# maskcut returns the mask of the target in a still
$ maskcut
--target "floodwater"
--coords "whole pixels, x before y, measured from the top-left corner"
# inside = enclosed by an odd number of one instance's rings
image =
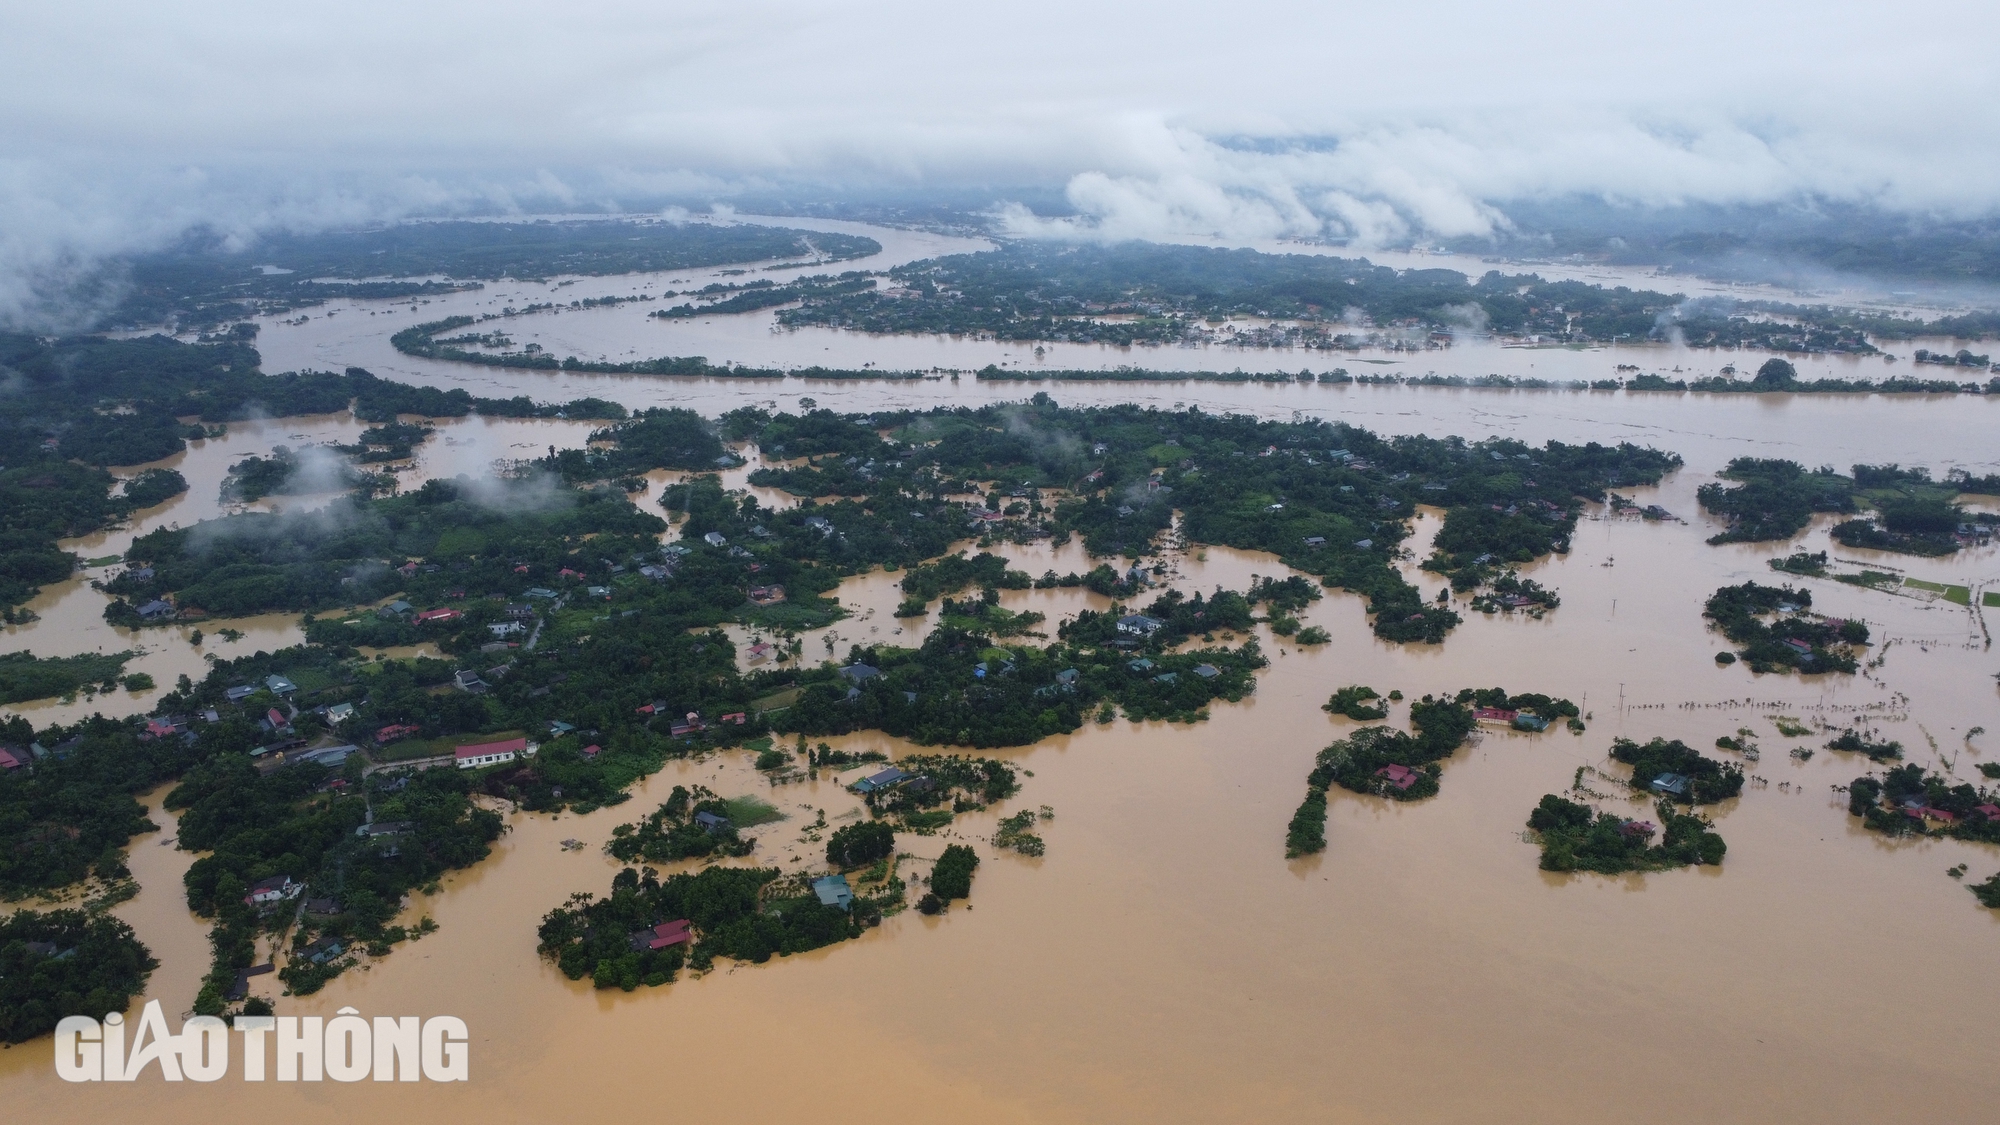
[[[1120,720],[1000,755],[1031,772],[1018,799],[955,825],[984,855],[971,904],[936,919],[905,912],[854,943],[633,993],[596,993],[535,958],[535,923],[574,890],[604,891],[615,866],[598,850],[613,826],[649,811],[677,781],[766,795],[792,818],[758,830],[760,857],[811,862],[800,832],[820,808],[833,820],[854,806],[832,778],[766,789],[739,754],[671,765],[622,806],[579,817],[513,814],[493,856],[408,908],[442,930],[281,1009],[300,1014],[460,1015],[473,1028],[472,1082],[463,1086],[240,1083],[67,1086],[54,1077],[46,1039],[0,1053],[0,1091],[24,1119],[197,1121],[248,1113],[312,1122],[370,1116],[592,1120],[656,1113],[749,1120],[1039,1122],[1846,1121],[1983,1119],[2000,1094],[1988,1014],[2000,1005],[2000,913],[1979,908],[1964,886],[2000,870],[2000,849],[1951,841],[1891,842],[1858,830],[1833,788],[1869,770],[1866,760],[1821,749],[1804,762],[1787,754],[1830,737],[1782,738],[1776,715],[1832,730],[1862,720],[1903,743],[1910,759],[1980,783],[1976,764],[2000,759],[2000,714],[1981,592],[2000,584],[1996,547],[1933,561],[1851,552],[1829,543],[1824,518],[1791,543],[1710,547],[1693,491],[1730,457],[1750,453],[1845,465],[1860,460],[1996,469],[1990,400],[1769,399],[1189,384],[1050,386],[1060,402],[1180,401],[1280,418],[1298,410],[1391,432],[1642,441],[1684,453],[1689,467],[1639,496],[1689,521],[1648,523],[1590,512],[1569,555],[1527,568],[1564,599],[1544,620],[1473,614],[1440,648],[1384,645],[1368,632],[1359,599],[1334,591],[1300,616],[1334,635],[1314,650],[1262,634],[1271,662],[1253,697],[1191,727]],[[1723,867],[1617,878],[1544,874],[1520,832],[1539,797],[1567,789],[1580,766],[1601,807],[1651,813],[1613,782],[1612,738],[1676,737],[1700,747],[1749,726],[1762,752],[1743,796],[1711,810],[1730,849]],[[1282,837],[1316,751],[1355,726],[1318,706],[1350,682],[1408,695],[1494,685],[1571,697],[1589,713],[1584,735],[1487,733],[1447,764],[1440,797],[1410,806],[1335,792],[1323,856],[1285,862]],[[1801,548],[1975,587],[1974,607],[1806,579],[1819,611],[1868,620],[1882,665],[1853,676],[1764,676],[1717,664],[1699,605],[1720,584],[1774,578],[1764,560]],[[492,393],[575,394],[718,409],[806,394],[840,410],[1018,398],[1034,388],[945,381],[912,385],[577,379],[481,372]],[[135,842],[132,865],[145,891],[119,909],[164,960],[151,991],[175,1012],[192,997],[205,957],[204,929],[179,904],[186,855],[163,845],[164,832]],[[897,576],[876,572],[842,586],[852,616],[803,640],[808,661],[855,643],[915,644],[927,622],[893,619]],[[1283,571],[1270,557],[1198,546],[1172,558],[1172,582],[1197,590]],[[995,852],[983,839],[999,814],[1052,805],[1044,859]],[[1081,591],[1009,591],[1002,604],[1060,617],[1102,602]],[[1030,573],[1088,569],[1079,547],[1004,549]],[[536,424],[475,454],[504,458],[509,441],[547,444],[559,424]],[[879,734],[827,740],[848,749],[914,750]],[[934,856],[946,839],[904,836],[905,851]],[[426,455],[466,430],[442,425]],[[1419,517],[1418,555],[1438,523]]]

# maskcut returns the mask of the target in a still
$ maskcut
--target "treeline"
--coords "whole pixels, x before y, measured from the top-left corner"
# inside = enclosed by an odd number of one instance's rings
[[[226,244],[218,235],[195,234],[174,250],[136,257],[126,264],[125,289],[113,315],[120,325],[174,324],[181,330],[206,328],[253,315],[280,313],[338,298],[375,299],[420,298],[480,287],[463,279],[543,279],[564,274],[593,276],[703,268],[732,263],[803,257],[830,262],[878,253],[881,245],[866,237],[768,226],[609,219],[499,223],[445,221],[399,224],[377,230],[265,236],[247,249]],[[424,278],[439,275],[458,281],[360,280],[375,278]]]
[[[393,334],[390,342],[399,352],[422,358],[503,368],[596,373],[746,379],[781,379],[789,377],[838,380],[920,378],[916,372],[892,372],[874,369],[835,369],[816,367],[789,369],[710,364],[703,356],[667,357],[621,362],[581,360],[572,355],[561,359],[533,347],[517,352],[487,352],[470,350],[458,343],[438,340],[438,335],[475,324],[475,318],[461,315],[413,326]]]
[[[2000,330],[2000,321],[1978,315],[1927,322],[1833,308],[1702,298],[1491,271],[1477,279],[1446,269],[1391,270],[1361,259],[1135,243],[1088,247],[1022,241],[991,252],[924,260],[890,270],[894,288],[805,297],[803,306],[779,313],[781,324],[833,326],[868,332],[970,335],[1004,340],[1118,344],[1214,343],[1345,349],[1381,339],[1364,329],[1379,328],[1398,341],[1415,332],[1468,330],[1565,342],[1666,339],[1675,334],[1693,346],[1762,348],[1801,353],[1875,353],[1869,337],[1904,339],[1919,335],[1989,335]],[[1278,332],[1262,326],[1236,332],[1220,326],[1231,317],[1303,322]],[[1363,314],[1364,328],[1354,328],[1354,312]]]

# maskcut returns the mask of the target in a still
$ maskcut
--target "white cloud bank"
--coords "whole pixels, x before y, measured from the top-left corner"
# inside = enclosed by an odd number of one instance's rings
[[[247,0],[196,0],[176,5],[76,0],[0,8],[11,66],[0,70],[0,319],[32,318],[39,294],[104,254],[163,244],[195,222],[243,235],[274,227],[315,228],[420,214],[596,208],[640,198],[722,198],[764,185],[829,193],[1065,185],[1078,217],[1050,221],[1013,208],[1005,218],[1015,232],[1057,237],[1256,238],[1329,233],[1373,240],[1491,232],[1508,201],[1587,195],[1638,206],[1826,199],[1957,217],[2000,209],[2000,88],[1986,45],[2000,40],[2000,5],[1920,0],[1890,9],[1857,1],[1686,0],[1668,10],[1570,0],[1526,6],[1439,0],[1396,3],[1020,3],[954,9],[930,3],[810,0],[350,3],[304,11]]]

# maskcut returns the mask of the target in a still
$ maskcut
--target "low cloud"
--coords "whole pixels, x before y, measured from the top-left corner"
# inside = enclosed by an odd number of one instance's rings
[[[0,324],[86,324],[120,296],[105,257],[167,246],[197,226],[239,246],[270,230],[306,231],[424,216],[585,212],[777,198],[804,202],[932,192],[992,204],[1001,229],[1031,238],[1256,241],[1329,237],[1365,247],[1418,239],[1505,235],[1509,203],[1587,197],[1633,208],[1833,201],[1911,215],[1966,217],[2000,208],[2000,99],[1987,45],[2000,37],[2000,6],[1913,0],[1885,19],[1879,5],[1833,0],[1814,6],[1686,0],[1670,13],[1564,0],[1525,11],[1459,0],[1361,6],[1247,0],[1226,12],[1184,0],[1086,6],[1022,0],[1002,17],[899,0],[863,5],[742,0],[661,5],[639,0],[398,4],[367,0],[321,9],[207,0],[169,7],[114,0],[0,8],[0,39],[18,45],[0,84]]]

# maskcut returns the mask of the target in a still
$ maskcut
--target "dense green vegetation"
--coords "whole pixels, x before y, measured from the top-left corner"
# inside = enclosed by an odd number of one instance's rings
[[[77,556],[59,549],[58,540],[94,532],[129,512],[134,503],[128,498],[110,496],[113,479],[104,469],[86,467],[53,457],[30,458],[29,463],[0,469],[0,610],[9,624],[18,619],[17,607],[32,598],[42,586],[63,581],[76,572]]]
[[[1621,817],[1611,812],[1596,813],[1588,806],[1550,793],[1544,796],[1527,821],[1528,828],[1537,834],[1541,849],[1541,869],[1558,872],[1589,871],[1606,874],[1665,870],[1683,866],[1721,864],[1727,845],[1710,823],[1695,815],[1679,813],[1670,801],[1659,801],[1656,812],[1665,827],[1657,846],[1652,841],[1658,826]]]
[[[338,914],[308,916],[308,923],[293,930],[293,957],[279,974],[294,993],[310,993],[351,963],[362,946],[380,954],[408,936],[404,928],[390,925],[406,892],[485,857],[503,827],[499,815],[470,803],[471,781],[461,770],[431,770],[392,779],[385,774],[345,778],[339,787],[329,768],[309,761],[261,773],[246,753],[218,748],[216,753],[191,769],[166,799],[167,807],[185,810],[178,826],[181,847],[209,853],[193,863],[184,879],[191,910],[214,919],[214,964],[194,1005],[198,1011],[218,1012],[237,971],[249,966],[258,930],[283,928],[297,903],[285,902],[259,908],[245,900],[253,882],[284,875],[304,886],[303,895],[333,898]],[[320,963],[302,955],[316,936],[340,942],[342,952]],[[214,723],[202,736],[219,743],[235,732]],[[356,834],[373,823],[377,833]]]
[[[107,1013],[125,1011],[158,964],[127,923],[113,917],[76,910],[59,910],[46,913],[24,910],[0,920],[0,1043],[20,1043],[52,1032],[60,1018],[85,1014],[100,1019]]]
[[[393,423],[399,413],[458,418],[475,411],[495,416],[624,417],[623,407],[590,399],[557,406],[517,399],[477,399],[462,390],[443,391],[382,380],[357,367],[340,374],[310,372],[268,376],[258,371],[259,355],[241,333],[209,344],[188,344],[162,336],[132,339],[77,337],[58,339],[0,333],[0,368],[11,372],[21,392],[0,397],[0,448],[16,451],[0,469],[0,607],[9,621],[38,588],[71,575],[76,560],[56,546],[58,540],[97,531],[136,509],[150,507],[185,489],[185,480],[175,470],[151,469],[129,482],[122,496],[112,496],[113,478],[96,466],[137,464],[172,456],[211,431],[179,420],[192,416],[206,423],[351,410],[365,420]]]
[[[1860,621],[1829,619],[1808,614],[1813,600],[1809,590],[1766,586],[1747,581],[1741,585],[1721,588],[1705,602],[1704,614],[1732,642],[1740,647],[1737,655],[1758,673],[1790,668],[1806,672],[1833,671],[1851,673],[1857,669],[1853,648],[1869,643],[1869,628]]]
[[[865,866],[890,856],[894,852],[895,834],[893,825],[879,820],[868,820],[838,828],[828,839],[827,862],[834,868],[844,870]]]
[[[1391,640],[1436,643],[1459,619],[1449,608],[1425,600],[1390,563],[1417,503],[1447,506],[1449,566],[1472,567],[1482,553],[1521,562],[1566,548],[1582,500],[1601,500],[1610,486],[1655,482],[1681,463],[1675,455],[1633,446],[1570,445],[1405,437],[1385,440],[1357,427],[1320,421],[1264,422],[1242,416],[1120,407],[1064,409],[1040,393],[1027,404],[875,414],[864,427],[820,411],[807,418],[743,409],[724,417],[724,431],[779,455],[808,457],[806,465],[757,471],[751,482],[808,497],[846,496],[895,522],[898,535],[917,534],[917,525],[964,516],[943,505],[945,497],[977,489],[986,508],[1003,516],[976,529],[992,537],[1080,536],[1092,554],[1145,557],[1177,508],[1189,540],[1273,552],[1292,568],[1368,597],[1377,634]],[[1061,488],[1069,495],[1050,507],[1040,490]]]
[[[655,870],[624,868],[614,877],[610,894],[602,899],[581,892],[545,916],[539,928],[539,950],[573,980],[590,976],[597,988],[633,988],[669,984],[683,964],[705,971],[718,955],[758,963],[854,938],[880,918],[885,904],[857,895],[850,910],[822,904],[811,890],[809,875],[782,875],[778,869],[716,867],[660,878]],[[630,936],[679,919],[691,923],[691,950],[678,943],[659,950],[635,948]]]
[[[1739,796],[1745,783],[1741,767],[1707,758],[1679,741],[1657,737],[1644,744],[1622,738],[1615,740],[1610,755],[1611,759],[1632,766],[1633,773],[1629,783],[1634,789],[1663,793],[1668,800],[1696,804],[1710,804]],[[1681,779],[1678,793],[1663,787],[1669,774]]]
[[[155,506],[188,490],[188,482],[177,470],[161,468],[150,468],[126,482],[122,497],[136,510]]]
[[[605,851],[624,862],[668,863],[690,858],[714,855],[746,856],[752,848],[729,821],[730,804],[699,785],[692,790],[678,784],[658,809],[640,822],[615,826]],[[726,822],[711,829],[695,819],[703,813],[722,818]]]
[[[1426,696],[1411,704],[1411,719],[1416,735],[1386,727],[1365,727],[1319,751],[1307,780],[1307,795],[1288,826],[1286,852],[1289,858],[1323,851],[1327,791],[1335,784],[1355,792],[1377,795],[1400,801],[1418,800],[1437,794],[1442,761],[1455,753],[1475,727],[1472,707],[1451,698]]]
[[[32,741],[44,747],[29,769],[0,771],[0,899],[12,899],[77,883],[94,873],[106,879],[122,876],[125,869],[121,851],[135,836],[155,829],[134,797],[171,778],[198,759],[196,750],[178,739],[141,739],[138,723],[93,718],[69,728],[48,728],[37,737],[26,721],[15,716],[0,727],[0,737],[18,753]]]
[[[479,286],[425,281],[359,280],[440,275],[454,279],[543,279],[559,275],[600,275],[677,270],[796,257],[837,260],[879,253],[879,243],[865,237],[765,226],[629,220],[540,221],[515,223],[431,222],[400,224],[376,230],[266,236],[247,248],[227,244],[218,236],[195,235],[171,251],[137,257],[129,263],[126,290],[114,316],[121,325],[173,323],[183,330],[210,327],[251,315],[279,313],[337,298],[416,298]],[[274,266],[283,272],[265,273],[263,266]]]
[[[137,652],[129,651],[111,654],[86,654],[68,657],[39,658],[25,651],[0,654],[0,705],[72,695],[88,685],[107,692],[114,689],[125,663],[137,656]]]
[[[604,573],[603,555],[653,554],[665,521],[636,510],[620,492],[556,490],[543,481],[475,482],[461,477],[458,481],[433,480],[412,493],[380,499],[341,501],[304,513],[245,513],[184,528],[164,527],[135,539],[126,558],[151,566],[151,578],[128,571],[106,585],[113,593],[139,600],[170,595],[184,613],[194,607],[218,615],[317,610],[368,603],[394,593],[435,605],[456,589],[518,597],[529,587],[554,581],[563,566]],[[406,576],[393,568],[421,559],[431,568]],[[470,612],[459,631],[484,627]],[[587,537],[596,537],[588,555],[579,550]]]
[[[1876,518],[1843,521],[1832,529],[1831,536],[1844,545],[1931,556],[1954,553],[1960,546],[1953,536],[1966,521],[1997,522],[1988,517],[1973,517],[1951,499],[1976,483],[1962,473],[1946,482],[1934,482],[1924,468],[1906,469],[1898,465],[1853,465],[1851,478],[1826,466],[1808,473],[1794,461],[1738,458],[1719,476],[1739,483],[1734,489],[1714,482],[1697,490],[1702,507],[1729,518],[1730,528],[1708,541],[1713,544],[1790,538],[1804,528],[1816,512],[1854,513],[1863,505],[1875,508]],[[1800,551],[1775,568],[1815,577],[1824,573],[1825,558]]]
[[[1873,741],[1872,732],[1865,734],[1853,728],[1846,728],[1840,735],[1826,743],[1827,750],[1860,753],[1878,761],[1902,757],[1902,744],[1898,741]]]
[[[1870,775],[1857,778],[1848,786],[1850,814],[1861,817],[1866,828],[1892,836],[1937,835],[2000,845],[2000,818],[1980,810],[1996,807],[1996,794],[1925,769],[1921,764],[1912,763],[1888,769],[1879,779]]]
[[[1804,529],[1814,512],[1854,512],[1853,481],[1825,467],[1808,474],[1798,463],[1785,460],[1742,457],[1733,459],[1719,477],[1738,483],[1734,489],[1719,483],[1706,484],[1697,489],[1700,506],[1729,519],[1729,528],[1708,540],[1712,544],[1761,541],[1788,538]]]
[[[1564,343],[1680,338],[1697,347],[1759,348],[1798,353],[1875,353],[1870,336],[1903,339],[1916,335],[2000,331],[1992,318],[1946,318],[1932,323],[1832,308],[1685,296],[1490,271],[1477,279],[1445,269],[1396,270],[1355,259],[1137,243],[1084,246],[1023,241],[989,252],[918,261],[891,271],[892,288],[801,294],[802,305],[779,313],[780,324],[832,326],[879,333],[938,333],[1008,340],[1130,344],[1217,343],[1251,347],[1355,348],[1368,343],[1421,344],[1428,332],[1469,330]],[[1713,389],[1825,389],[1739,385]]]
[[[1374,721],[1386,718],[1388,713],[1386,702],[1374,703],[1382,697],[1372,688],[1360,685],[1352,685],[1337,690],[1321,709],[1359,721]]]
[[[929,881],[930,893],[943,902],[969,897],[973,874],[980,862],[979,858],[969,846],[953,844],[946,847],[935,864]]]

